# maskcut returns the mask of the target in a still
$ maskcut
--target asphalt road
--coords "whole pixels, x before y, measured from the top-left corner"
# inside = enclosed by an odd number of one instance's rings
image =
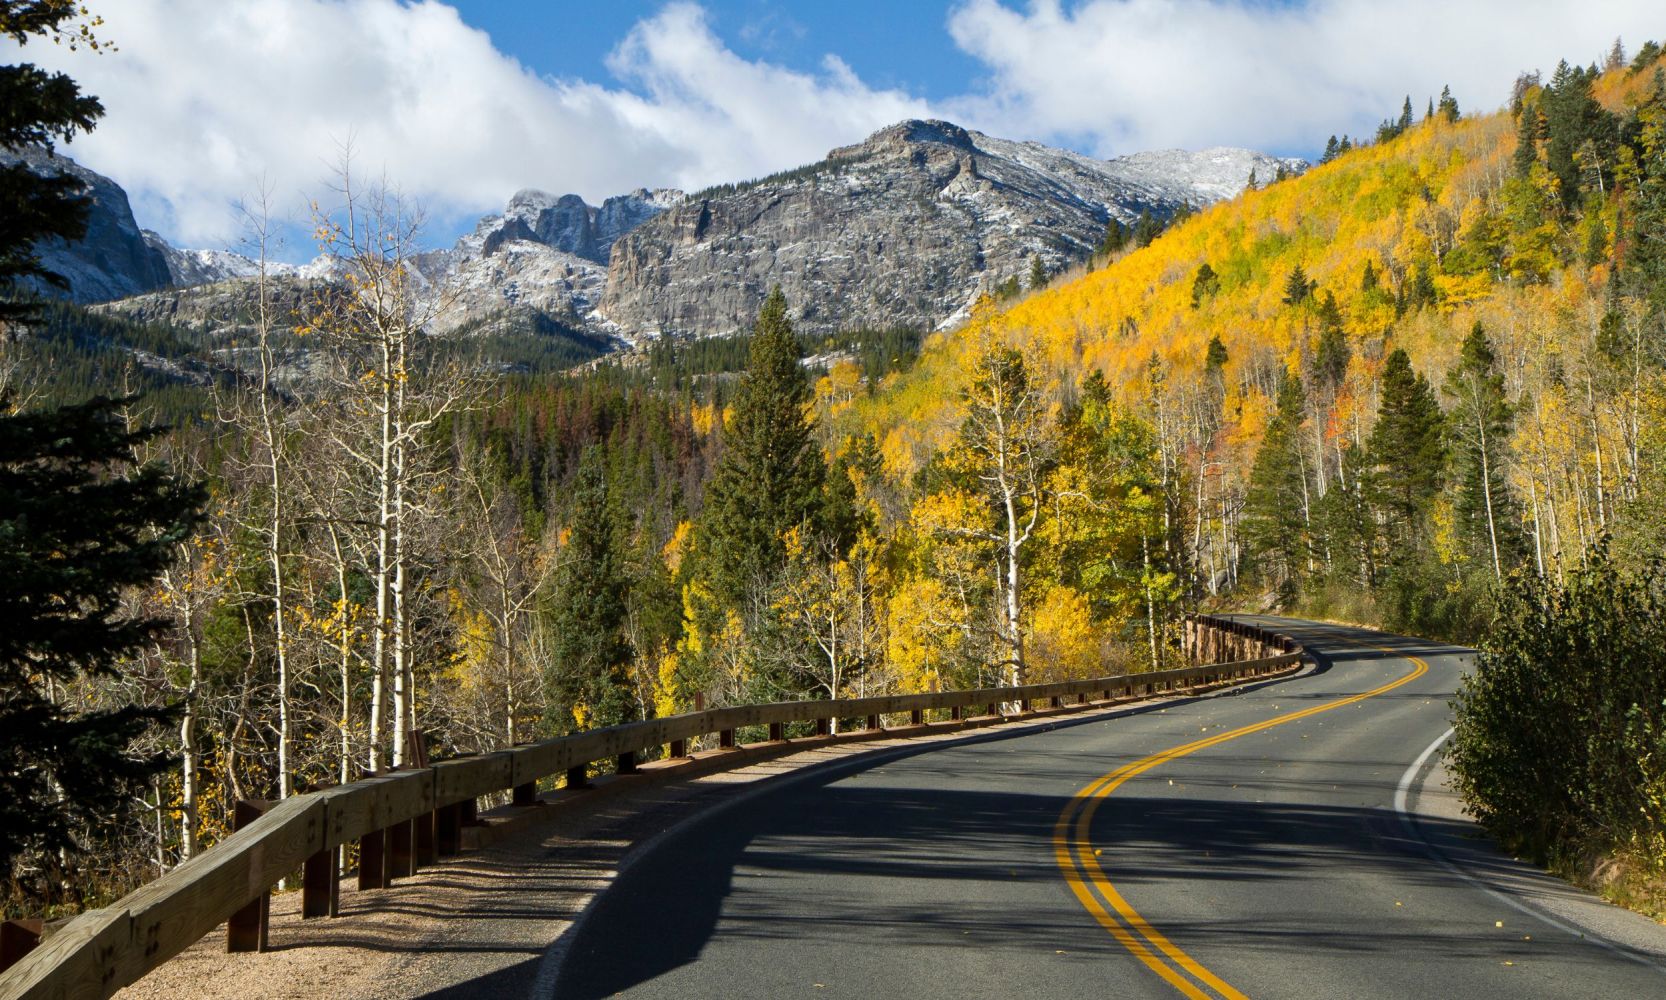
[[[1469,651],[1337,626],[1282,622],[1318,656],[1317,668],[1295,678],[1008,738],[988,738],[858,761],[779,782],[685,824],[641,850],[570,936],[544,986],[560,997],[1122,997],[1666,997],[1666,933],[1645,919],[1602,906],[1493,852],[1451,808],[1424,808],[1425,785]]]

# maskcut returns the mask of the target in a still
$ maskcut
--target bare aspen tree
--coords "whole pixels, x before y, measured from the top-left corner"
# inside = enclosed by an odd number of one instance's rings
[[[362,191],[355,186],[350,150],[343,153],[335,187],[342,204],[332,211],[314,205],[315,229],[321,246],[336,266],[336,278],[311,297],[305,329],[327,340],[337,405],[352,419],[338,423],[335,445],[361,469],[368,498],[366,517],[371,526],[370,574],[374,596],[371,667],[372,686],[368,765],[373,772],[387,760],[395,767],[405,762],[407,736],[415,724],[413,649],[413,519],[425,511],[419,490],[433,479],[435,443],[429,440],[436,421],[463,404],[472,386],[462,365],[439,358],[426,328],[445,304],[430,292],[415,265],[422,220],[420,211],[383,184]]]

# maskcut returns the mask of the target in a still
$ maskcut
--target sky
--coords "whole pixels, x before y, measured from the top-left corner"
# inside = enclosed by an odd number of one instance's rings
[[[1666,35],[1666,14],[1656,0],[841,0],[93,0],[115,51],[100,53],[0,40],[0,61],[31,61],[68,73],[104,102],[108,113],[96,131],[62,150],[127,188],[139,222],[183,246],[236,248],[241,228],[236,203],[267,189],[275,216],[304,221],[311,202],[330,208],[330,176],[346,143],[358,178],[385,181],[425,207],[430,244],[445,245],[521,187],[581,195],[592,202],[639,187],[699,188],[797,166],[905,117],[939,117],[1007,138],[1038,140],[1100,157],[1158,148],[1231,145],[1312,158],[1330,134],[1368,134],[1410,94],[1418,107],[1448,84],[1465,110],[1497,109],[1520,71],[1599,60],[1619,35],[1630,48]],[[289,227],[288,260],[312,256],[302,227]]]

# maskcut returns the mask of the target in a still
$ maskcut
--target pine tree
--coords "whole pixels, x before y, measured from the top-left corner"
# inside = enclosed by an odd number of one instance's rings
[[[1481,556],[1491,567],[1495,580],[1502,580],[1504,561],[1516,555],[1507,470],[1507,454],[1513,416],[1505,395],[1503,377],[1481,323],[1477,321],[1464,341],[1457,365],[1449,372],[1443,390],[1455,403],[1448,422],[1457,493],[1455,507],[1471,555]]]
[[[1362,273],[1360,289],[1362,293],[1369,293],[1378,289],[1380,285],[1380,277],[1373,260],[1367,260]]]
[[[1192,308],[1196,309],[1200,307],[1204,299],[1211,297],[1219,290],[1219,277],[1209,263],[1206,262],[1200,265],[1194,277],[1191,293]]]
[[[84,236],[89,199],[82,194],[83,183],[69,173],[41,176],[21,162],[0,167],[0,302],[0,324],[35,317],[40,307],[26,296],[31,283],[67,289],[67,280],[43,267],[36,247],[45,239],[74,241]],[[78,132],[91,131],[104,111],[97,98],[81,94],[78,85],[64,73],[48,73],[28,63],[0,67],[0,150],[32,149],[52,151],[54,138],[68,142]],[[80,15],[77,5],[46,0],[0,0],[0,33],[22,46],[34,34],[97,47],[97,41],[78,42],[81,37],[63,23]]]
[[[1136,246],[1142,248],[1150,245],[1162,232],[1165,225],[1147,209],[1142,209],[1133,231],[1132,237]]]
[[[1320,159],[1321,164],[1328,163],[1336,159],[1340,152],[1339,143],[1336,134],[1331,134],[1328,139],[1325,147]]]
[[[1428,263],[1425,261],[1418,264],[1406,296],[1406,311],[1415,311],[1436,305],[1438,301],[1438,292]]]
[[[761,308],[751,342],[748,369],[733,401],[733,415],[722,430],[723,456],[707,490],[700,532],[701,563],[720,608],[740,608],[754,588],[767,585],[785,563],[785,532],[814,518],[826,469],[806,413],[811,389],[787,312],[785,296],[776,287]]]
[[[1283,299],[1285,304],[1295,306],[1301,305],[1311,298],[1315,285],[1309,280],[1304,268],[1298,263],[1293,268],[1287,279]]]
[[[1252,167],[1246,183],[1246,189],[1252,191],[1258,189],[1258,180],[1256,168]]]
[[[1039,254],[1031,257],[1031,266],[1029,278],[1029,287],[1031,291],[1039,290],[1047,285],[1048,277],[1047,272]]]
[[[196,525],[206,495],[200,486],[185,484],[154,466],[134,467],[135,448],[160,433],[159,427],[129,432],[119,414],[129,400],[98,399],[45,412],[0,412],[0,622],[0,781],[0,856],[10,877],[17,857],[25,852],[53,860],[59,851],[75,852],[87,832],[108,830],[113,817],[124,814],[168,759],[152,750],[131,749],[135,741],[171,713],[148,708],[79,709],[80,699],[63,698],[62,692],[87,678],[116,676],[116,662],[156,640],[167,621],[130,617],[121,604],[127,590],[149,584],[171,563],[177,546]]]
[[[1397,130],[1396,134],[1402,134],[1409,130],[1414,123],[1412,105],[1408,94],[1405,99],[1402,111],[1399,119],[1397,123]]]
[[[1444,85],[1437,110],[1441,119],[1449,124],[1456,123],[1460,117],[1459,105],[1451,93],[1449,86]]]
[[[1399,552],[1410,556],[1426,539],[1426,522],[1431,506],[1443,483],[1444,451],[1441,414],[1431,386],[1423,376],[1413,371],[1406,351],[1397,348],[1388,356],[1381,380],[1381,406],[1368,446],[1372,465],[1372,496],[1391,538],[1399,544]]]
[[[1111,217],[1108,221],[1105,233],[1097,252],[1101,255],[1107,257],[1124,248],[1129,241],[1130,233],[1117,219]]]
[[[157,639],[165,621],[130,616],[121,605],[126,591],[152,583],[199,520],[205,492],[152,466],[135,468],[135,449],[161,430],[129,430],[119,412],[130,400],[97,399],[44,412],[14,412],[10,399],[0,398],[0,623],[0,830],[0,879],[17,887],[19,858],[32,855],[59,883],[89,834],[101,835],[117,827],[167,758],[134,744],[171,713],[135,707],[85,708],[85,699],[63,697],[65,690],[115,675],[117,662]],[[0,169],[0,338],[8,325],[25,325],[39,315],[39,306],[26,298],[30,281],[63,287],[63,280],[42,267],[36,248],[45,239],[79,239],[85,232],[88,203],[72,175],[40,177],[20,163]],[[69,78],[20,63],[0,68],[0,148],[50,150],[52,141],[92,129],[104,109]],[[35,35],[74,47],[100,47],[90,32],[102,22],[65,24],[85,15],[80,5],[49,0],[0,0],[0,32],[21,46]]]
[[[1513,158],[1516,175],[1520,177],[1527,177],[1538,160],[1538,143],[1542,135],[1542,120],[1536,104],[1528,104],[1523,107],[1518,124],[1517,143]]]
[[[638,716],[628,672],[632,653],[624,634],[627,610],[627,583],[621,550],[613,536],[618,519],[612,517],[601,449],[593,444],[584,450],[571,492],[570,529],[547,612],[549,660],[544,684],[547,701],[543,725],[552,736],[579,728],[607,726],[630,720]]]
[[[1300,381],[1287,371],[1280,389],[1275,415],[1269,423],[1253,465],[1244,510],[1244,534],[1255,564],[1263,568],[1269,582],[1284,591],[1306,557],[1304,533],[1307,521],[1307,493],[1300,435],[1306,403]]]

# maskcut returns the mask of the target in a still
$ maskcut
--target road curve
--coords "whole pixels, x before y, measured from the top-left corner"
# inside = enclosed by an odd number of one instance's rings
[[[1264,618],[1297,636],[1316,657],[1316,668],[1295,678],[1033,732],[895,752],[800,775],[692,820],[640,851],[564,942],[544,986],[558,997],[1073,997],[1086,995],[1218,997],[1666,997],[1666,933],[1642,918],[1575,900],[1572,913],[1537,903],[1570,892],[1476,843],[1473,828],[1446,810],[1423,810],[1418,791],[1450,722],[1449,703],[1471,651],[1354,628]]]

